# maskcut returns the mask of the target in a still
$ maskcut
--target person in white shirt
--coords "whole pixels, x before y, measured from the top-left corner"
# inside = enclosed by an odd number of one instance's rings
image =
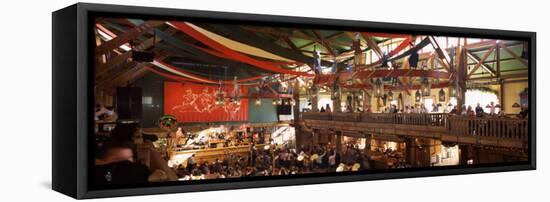
[[[489,109],[490,113],[488,114],[492,115],[495,115],[496,113],[496,106],[492,100],[489,105]]]
[[[329,166],[332,168],[334,168],[336,163],[336,152],[333,151],[333,155],[330,155],[328,159]]]

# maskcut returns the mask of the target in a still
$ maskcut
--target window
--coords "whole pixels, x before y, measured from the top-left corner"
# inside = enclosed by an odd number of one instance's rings
[[[490,104],[492,101],[495,105],[499,104],[499,101],[496,93],[493,92],[474,89],[475,90],[467,90],[466,92],[466,96],[465,103],[466,107],[470,106],[475,109],[475,108],[479,102],[479,104],[487,114],[489,112],[489,108],[485,107]],[[495,113],[498,113],[500,109],[496,107]]]
[[[145,96],[143,97],[142,98],[142,105],[152,105],[153,103],[153,98],[150,96]]]

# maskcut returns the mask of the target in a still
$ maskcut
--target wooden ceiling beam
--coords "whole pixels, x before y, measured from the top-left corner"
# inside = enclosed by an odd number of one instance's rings
[[[313,30],[313,33],[317,39],[320,44],[327,49],[327,50],[332,56],[336,56],[336,53],[332,48],[328,42],[317,30]]]
[[[501,75],[498,79],[509,79],[522,78],[526,78],[530,75],[529,74],[527,70],[523,70],[526,72],[522,73],[510,74]],[[489,79],[497,79],[497,77],[493,76],[482,76],[484,77],[479,77],[469,78],[468,81],[486,80]]]
[[[99,65],[96,69],[96,77],[99,77],[112,70],[113,67],[120,64],[125,61],[131,59],[131,55],[132,55],[131,51],[128,51],[109,60],[105,63]],[[140,44],[134,47],[137,51],[142,51],[146,50],[151,47],[155,44],[160,42],[163,40],[159,37],[150,37],[150,38],[146,40]],[[171,27],[168,27],[165,31],[167,34],[172,35],[178,32],[178,30]]]
[[[129,67],[117,74],[105,79],[104,81],[100,83],[96,83],[96,89],[98,89],[102,90],[114,88],[122,84],[126,83],[130,80],[131,80],[133,75],[141,69],[144,69],[142,65],[152,65],[152,64],[144,62],[140,63],[132,61],[128,65]],[[157,60],[161,60],[165,59],[168,55],[167,53],[163,52],[158,55],[156,59]]]
[[[481,67],[484,62],[495,49],[495,46],[492,46],[482,57],[479,61],[474,67],[468,74],[467,78],[469,78]]]
[[[366,42],[368,46],[372,48],[379,58],[382,58],[383,53],[381,49],[378,45],[372,38],[371,36],[367,35],[364,33],[361,34],[361,35]]]
[[[450,68],[451,64],[450,61],[450,57],[447,52],[447,51],[442,49],[437,42],[433,36],[428,36],[432,45],[434,49],[437,53],[438,57],[442,63],[444,68],[448,71],[450,72],[451,71]]]
[[[95,48],[95,54],[98,55],[106,53],[109,51],[113,50],[145,33],[146,33],[159,26],[165,23],[163,22],[165,21],[150,20],[152,21],[147,21],[143,23],[140,25],[128,30],[125,32],[110,40]]]
[[[344,32],[346,35],[352,39],[352,44],[349,45],[352,46],[353,44],[353,40],[355,40],[355,34],[359,34],[360,37],[359,38],[360,46],[365,47],[369,46],[368,45],[364,39],[362,40],[360,40],[364,37],[362,37],[360,32]]]
[[[510,55],[523,64],[525,68],[528,68],[528,62],[524,59],[519,56],[508,48],[506,44],[502,43],[499,43],[500,47],[510,54]]]
[[[471,59],[476,63],[476,65],[480,62],[480,58],[473,54],[468,50],[467,51],[467,56]],[[497,75],[497,73],[491,68],[486,65],[485,62],[481,64],[481,67],[487,71],[491,74],[493,75]]]
[[[324,38],[327,40],[330,40],[334,38],[343,34],[345,32],[341,32],[339,33],[335,33]],[[300,49],[302,49],[310,46],[315,44],[317,42],[314,40],[311,41],[313,42],[308,43],[298,47]],[[335,43],[338,45],[344,46],[346,45],[338,42]],[[335,42],[333,41],[332,41],[333,43]],[[312,39],[307,39],[310,40]]]
[[[129,71],[131,72],[127,73],[117,81],[116,79],[114,85],[115,87],[121,85],[128,83],[131,81],[134,81],[138,79],[136,77],[140,74],[146,73],[148,71],[142,66],[148,66],[150,67],[154,65],[150,63],[139,63],[144,65],[139,66],[139,65],[134,68],[134,71]],[[167,54],[163,54],[158,57],[155,58],[155,60],[163,61],[168,55]]]

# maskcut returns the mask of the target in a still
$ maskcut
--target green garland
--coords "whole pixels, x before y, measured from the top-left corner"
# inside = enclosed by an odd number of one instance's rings
[[[472,87],[467,87],[467,90],[477,90],[483,92],[490,93],[494,93],[492,94],[498,95],[498,91],[490,88],[488,87],[478,86],[474,86]]]
[[[168,115],[163,115],[163,116],[159,118],[159,126],[162,127],[171,127],[177,123],[177,120],[175,116],[174,115],[166,114]]]

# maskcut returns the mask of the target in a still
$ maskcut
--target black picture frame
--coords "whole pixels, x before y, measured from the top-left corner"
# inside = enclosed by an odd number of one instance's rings
[[[527,170],[536,169],[536,32],[529,32],[421,25],[343,20],[280,16],[176,9],[80,3],[52,12],[52,85],[53,89],[52,102],[52,189],[77,199],[104,197],[173,193],[233,189],[312,184],[432,176]],[[184,185],[176,183],[170,183],[157,186],[138,186],[130,188],[94,189],[89,184],[89,166],[93,164],[93,157],[88,147],[93,131],[93,123],[91,119],[93,111],[94,81],[93,54],[93,31],[91,24],[97,15],[166,19],[188,19],[212,21],[223,23],[235,23],[281,25],[297,25],[307,27],[326,27],[342,29],[367,29],[380,32],[440,35],[483,38],[514,39],[528,41],[529,45],[529,105],[530,109],[529,124],[529,162],[521,163],[470,166],[466,167],[460,166],[442,169],[434,168],[410,169],[406,170],[351,174],[309,175],[297,177],[263,178],[228,181],[214,181],[206,183],[193,183]]]

